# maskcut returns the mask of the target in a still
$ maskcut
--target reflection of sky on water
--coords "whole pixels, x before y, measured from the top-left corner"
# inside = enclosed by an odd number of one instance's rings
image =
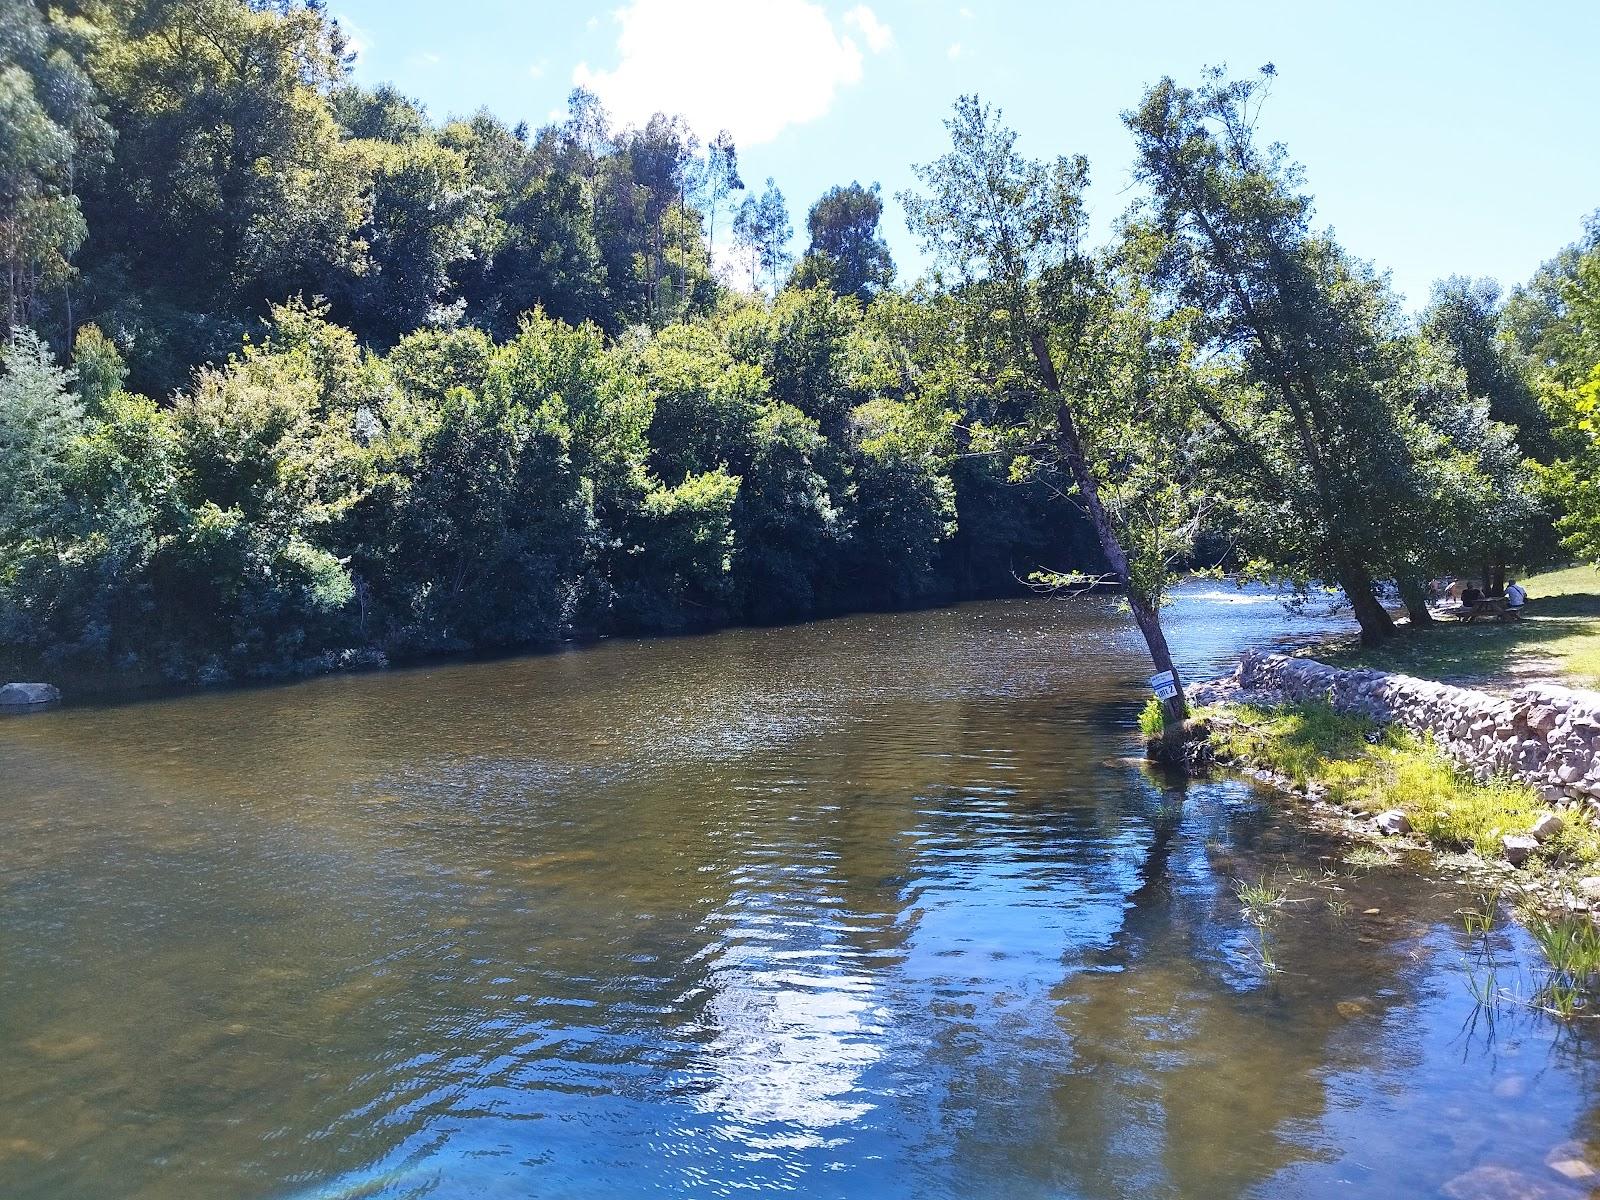
[[[437,1199],[784,1193],[814,1197],[1288,1197],[1381,1196],[1356,1164],[1378,1149],[1424,1194],[1482,1158],[1537,1172],[1547,1149],[1588,1127],[1595,1069],[1535,1023],[1464,1048],[1455,903],[1443,882],[1375,873],[1339,883],[1359,920],[1296,907],[1276,934],[1284,973],[1265,987],[1233,887],[1290,864],[1316,875],[1333,849],[1275,818],[1237,782],[1167,790],[1127,759],[1147,669],[1137,635],[1112,599],[988,604],[667,641],[609,643],[578,652],[73,713],[2,728],[15,798],[0,861],[0,1190],[9,1200],[422,1197]],[[1181,589],[1165,616],[1182,664],[1193,673],[1220,669],[1240,648],[1344,626],[1286,613],[1271,595],[1206,583]]]

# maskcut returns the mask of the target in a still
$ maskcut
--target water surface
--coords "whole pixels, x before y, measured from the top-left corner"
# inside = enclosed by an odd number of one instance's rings
[[[712,1196],[787,1192],[806,1197],[1469,1197],[1513,1174],[1556,1200],[1587,1194],[1571,1164],[1600,1149],[1600,1071],[1586,1041],[1515,1005],[1477,1012],[1463,970],[1483,955],[1453,914],[1463,897],[1449,880],[1344,866],[1345,847],[1273,815],[1267,798],[1232,780],[1183,786],[1153,777],[1128,757],[1148,664],[1113,602],[1028,600],[665,640],[28,717],[0,723],[0,1194],[13,1199]],[[1189,671],[1309,628],[1265,599],[1197,586],[1184,590],[1168,621]],[[1264,949],[1234,894],[1234,880],[1268,877],[1292,889]],[[1526,941],[1509,929],[1490,940],[1505,980],[1528,971]]]

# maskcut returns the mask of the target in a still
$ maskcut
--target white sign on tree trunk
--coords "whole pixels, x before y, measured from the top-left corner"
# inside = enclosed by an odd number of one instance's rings
[[[1150,678],[1150,684],[1157,698],[1162,701],[1167,701],[1176,697],[1178,689],[1174,672],[1167,671],[1156,674]]]

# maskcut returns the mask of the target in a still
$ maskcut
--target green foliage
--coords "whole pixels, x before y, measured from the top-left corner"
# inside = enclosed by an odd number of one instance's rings
[[[877,183],[868,189],[854,182],[847,186],[832,188],[814,204],[808,215],[810,246],[796,268],[790,285],[805,288],[825,286],[840,296],[850,296],[866,304],[893,282],[894,266],[888,247],[877,231],[883,208]]]
[[[1240,119],[1254,84],[1157,85],[1130,118],[1150,196],[1102,250],[1087,246],[1086,160],[1025,158],[997,112],[966,96],[949,121],[950,152],[921,170],[905,209],[937,265],[926,281],[896,291],[877,187],[833,187],[809,211],[807,255],[789,275],[790,215],[774,180],[746,195],[729,135],[705,145],[671,115],[619,130],[592,93],[574,91],[564,120],[513,129],[486,111],[439,123],[394,87],[355,85],[338,23],[312,0],[148,0],[51,6],[0,0],[0,255],[8,328],[0,397],[0,642],[9,652],[205,680],[321,669],[367,655],[530,645],[580,633],[772,618],[1016,589],[1018,579],[1117,575],[1155,654],[1166,655],[1158,608],[1169,581],[1211,547],[1298,580],[1335,575],[1358,600],[1382,576],[1407,582],[1464,558],[1506,556],[1539,526],[1536,493],[1575,552],[1600,558],[1596,235],[1570,249],[1502,305],[1490,285],[1445,282],[1419,329],[1405,324],[1379,278],[1311,228],[1299,176]],[[713,277],[711,248],[730,207],[754,293],[723,289]]]
[[[72,187],[77,173],[100,164],[113,135],[81,62],[89,40],[86,25],[26,0],[0,0],[0,266],[0,318],[6,330],[35,321],[46,289],[69,282],[74,273],[70,261],[88,234],[80,203]]]
[[[127,366],[116,346],[96,325],[88,324],[79,329],[73,346],[72,369],[78,385],[78,393],[87,410],[93,413],[100,412],[113,396],[122,390],[128,375]]]
[[[639,524],[640,538],[631,582],[625,586],[618,604],[646,628],[671,629],[721,622],[729,617],[735,597],[732,569],[734,548],[733,512],[742,481],[721,469],[688,476],[676,487],[655,489],[644,499]]]
[[[1160,737],[1165,729],[1165,720],[1161,702],[1153,697],[1147,700],[1139,715],[1138,722],[1140,731],[1145,739]]]
[[[844,524],[826,479],[818,472],[828,445],[815,421],[791,405],[773,403],[767,406],[753,428],[751,460],[733,510],[735,535],[735,578],[745,611],[758,620],[791,618],[813,610],[829,543],[843,534]]]
[[[71,374],[56,367],[48,347],[33,334],[24,332],[0,353],[0,545],[22,553],[33,547],[56,551],[70,534],[76,514],[67,487],[73,445],[85,427],[82,407],[68,390]]]

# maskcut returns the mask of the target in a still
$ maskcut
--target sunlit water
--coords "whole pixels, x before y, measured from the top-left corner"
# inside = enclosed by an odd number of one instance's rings
[[[720,1196],[783,1191],[806,1197],[1456,1197],[1513,1171],[1542,1198],[1587,1195],[1571,1164],[1599,1142],[1600,1067],[1584,1039],[1514,1004],[1476,1015],[1464,967],[1481,954],[1453,914],[1463,897],[1447,879],[1343,867],[1344,848],[1271,813],[1271,799],[1235,782],[1161,783],[1128,757],[1148,665],[1113,602],[1029,600],[648,642],[14,719],[0,725],[0,1194],[11,1199]],[[1186,669],[1211,670],[1248,645],[1303,635],[1315,623],[1229,589],[1189,588],[1168,617]],[[1304,872],[1270,932],[1271,977],[1233,882]],[[1505,982],[1531,969],[1523,935],[1506,929],[1491,940]]]

